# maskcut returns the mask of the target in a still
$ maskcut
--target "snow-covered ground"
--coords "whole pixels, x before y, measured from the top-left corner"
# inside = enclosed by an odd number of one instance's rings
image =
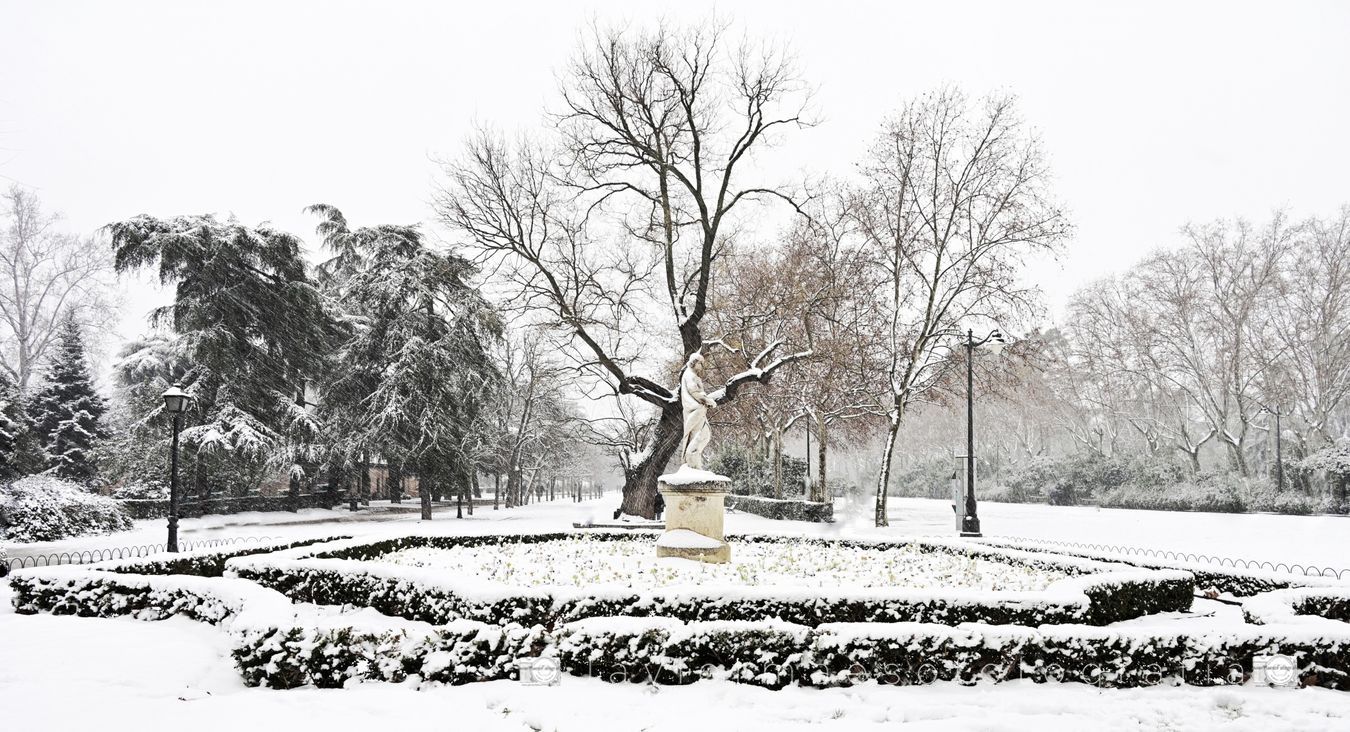
[[[1019,682],[970,688],[950,684],[905,688],[862,686],[828,690],[790,688],[776,692],[732,683],[703,681],[687,687],[626,686],[570,677],[551,689],[500,681],[454,688],[417,689],[407,685],[370,684],[342,691],[307,689],[283,692],[245,688],[233,668],[223,630],[179,619],[162,622],[14,615],[8,586],[0,586],[0,730],[171,730],[445,728],[482,730],[893,729],[899,722],[920,730],[1192,730],[1350,730],[1350,694],[1317,689],[1201,688],[1196,687],[1102,690],[1080,685]],[[1278,560],[1350,566],[1350,520],[1325,517],[1241,516],[982,504],[981,517],[987,534],[1119,544]],[[560,502],[499,511],[480,507],[473,519],[455,520],[451,509],[425,525],[412,513],[349,514],[343,510],[185,519],[185,539],[248,536],[299,538],[337,534],[376,535],[411,529],[433,533],[563,530],[574,521],[609,517],[615,498],[579,503]],[[941,501],[895,499],[890,529],[869,528],[865,511],[842,511],[842,520],[832,526],[777,522],[746,514],[728,515],[727,530],[861,536],[954,535],[950,506]],[[11,546],[11,554],[162,542],[163,521],[141,521],[132,532],[42,546]],[[1200,600],[1189,619],[1146,618],[1130,623],[1241,623],[1237,608]]]
[[[160,622],[13,614],[7,586],[0,593],[0,728],[25,731],[194,732],[289,729],[303,730],[454,729],[480,732],[546,730],[589,732],[648,730],[888,730],[898,728],[918,730],[1251,730],[1329,730],[1350,728],[1350,694],[1317,689],[1213,688],[1180,687],[1105,691],[1078,684],[1035,684],[1024,681],[967,688],[952,684],[901,688],[866,684],[846,689],[788,689],[773,691],[725,682],[702,681],[682,688],[615,684],[566,676],[557,687],[530,687],[511,681],[421,689],[408,685],[368,684],[349,689],[277,691],[245,688],[230,662],[225,634],[215,627],[178,619]]]
[[[992,503],[981,503],[979,511],[985,535],[1142,547],[1209,555],[1350,568],[1350,517],[1196,513]],[[420,523],[416,506],[406,503],[397,508],[383,501],[369,511],[309,509],[294,513],[254,513],[181,520],[180,538],[189,541],[248,536],[295,539],[337,534],[358,535],[378,534]],[[839,504],[835,524],[819,525],[774,521],[742,512],[727,515],[727,531],[787,532],[829,536],[955,536],[954,519],[949,502],[933,499],[891,498],[889,529],[872,528],[870,506]],[[607,497],[578,503],[562,501],[494,511],[490,506],[478,506],[474,517],[456,521],[453,509],[439,508],[429,530],[483,532],[507,525],[514,530],[561,530],[578,521],[609,520],[618,498]],[[164,542],[164,520],[141,520],[131,532],[41,544],[5,544],[11,557]]]
[[[817,545],[804,552],[793,542],[738,542],[728,564],[709,564],[654,556],[654,542],[626,538],[610,540],[583,537],[576,539],[455,548],[413,547],[384,555],[375,561],[434,569],[489,582],[515,586],[592,587],[603,585],[639,590],[712,585],[722,587],[769,586],[794,589],[891,588],[920,589],[943,588],[1008,591],[1042,590],[1054,580],[1070,576],[1063,572],[925,550],[914,546],[866,549]]]

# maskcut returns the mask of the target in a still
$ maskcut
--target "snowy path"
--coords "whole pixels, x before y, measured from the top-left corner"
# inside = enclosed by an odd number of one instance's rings
[[[461,729],[485,732],[543,730],[575,732],[725,730],[889,730],[904,722],[912,730],[1230,730],[1325,730],[1350,728],[1350,694],[1323,690],[1176,688],[1100,690],[1078,684],[1038,685],[1027,682],[969,688],[949,684],[903,688],[864,685],[848,689],[787,689],[775,692],[737,684],[704,681],[684,687],[629,686],[567,676],[554,688],[527,687],[511,681],[419,690],[409,685],[369,684],[346,690],[271,691],[244,687],[232,667],[223,633],[210,626],[177,619],[160,622],[13,614],[7,586],[0,591],[0,707],[4,728],[28,732],[71,731],[129,732],[300,729],[368,731],[378,729]]]
[[[1017,504],[981,503],[980,512],[985,535],[1133,546],[1227,557],[1350,568],[1350,517],[1193,513]],[[352,514],[343,509],[310,509],[294,513],[258,513],[183,519],[180,534],[185,541],[246,536],[296,540],[335,534],[366,535],[421,523],[416,512],[395,513],[377,503],[376,510]],[[885,536],[955,535],[950,503],[934,499],[892,498],[889,529],[871,527],[871,506],[839,504],[836,524],[822,525],[774,521],[747,514],[730,514],[726,530],[837,536]],[[479,506],[473,519],[455,520],[453,509],[437,508],[436,518],[421,531],[484,533],[499,524],[553,531],[569,529],[573,521],[608,520],[618,498],[608,497],[579,503],[557,501],[508,510]],[[163,520],[141,520],[133,530],[113,535],[39,544],[7,545],[10,557],[162,543],[165,531]]]

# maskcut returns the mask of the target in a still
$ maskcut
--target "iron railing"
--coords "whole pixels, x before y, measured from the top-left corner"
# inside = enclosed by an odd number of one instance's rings
[[[85,564],[109,560],[145,557],[166,551],[166,543],[96,549],[77,550],[19,556],[1,560],[6,571],[31,567],[53,566],[67,564]],[[227,537],[214,539],[184,540],[179,542],[180,551],[273,541],[273,537]]]
[[[1310,564],[1290,563],[1238,558],[1138,547],[1008,536],[989,538],[1050,545],[1124,556],[1134,556],[1180,562],[1205,563],[1236,569],[1263,570],[1308,576],[1329,577],[1337,579],[1350,579],[1350,568],[1321,567]]]

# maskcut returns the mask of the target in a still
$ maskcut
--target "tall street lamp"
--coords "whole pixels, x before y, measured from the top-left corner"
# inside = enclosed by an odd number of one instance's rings
[[[1277,491],[1282,491],[1284,487],[1284,473],[1282,455],[1282,434],[1281,417],[1289,412],[1282,412],[1282,407],[1277,405],[1274,409],[1257,401],[1256,404],[1264,411],[1275,416],[1275,438],[1276,456],[1275,471],[1276,475]]]
[[[964,537],[981,537],[981,532],[975,496],[975,462],[974,439],[973,394],[973,362],[975,348],[985,348],[998,356],[1006,342],[1002,333],[996,329],[978,341],[974,339],[972,330],[968,330],[966,343],[967,355],[967,449],[966,453],[967,465],[967,475],[964,513],[962,517],[960,535]]]
[[[191,398],[181,387],[181,383],[177,382],[162,394],[166,410],[173,418],[172,446],[171,450],[170,501],[168,523],[168,535],[166,551],[178,553],[178,469],[179,435],[181,428],[182,416],[186,409]]]

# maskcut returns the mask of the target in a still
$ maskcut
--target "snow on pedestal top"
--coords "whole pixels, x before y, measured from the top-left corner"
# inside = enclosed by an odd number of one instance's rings
[[[683,464],[676,472],[660,476],[659,482],[674,486],[716,482],[730,482],[730,478],[706,470],[692,468]]]

